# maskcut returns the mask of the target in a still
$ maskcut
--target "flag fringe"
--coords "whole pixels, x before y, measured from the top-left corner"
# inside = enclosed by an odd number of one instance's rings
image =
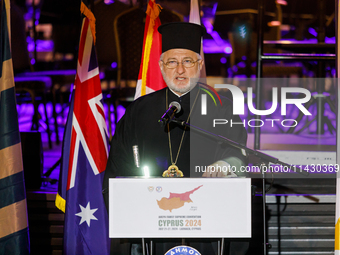
[[[158,18],[161,11],[161,9],[164,9],[158,4],[157,4],[153,1],[151,1],[147,8],[146,14],[150,17],[152,25],[153,26],[154,26],[155,20]]]
[[[85,15],[89,20],[91,31],[93,38],[93,42],[95,45],[96,39],[96,29],[95,24],[96,20],[93,13],[91,12],[83,2],[81,2],[81,6],[80,9],[81,13]]]
[[[66,201],[65,199],[64,199],[57,193],[55,201],[55,206],[60,210],[65,213]]]
[[[340,237],[340,218],[339,218],[335,226],[335,250],[340,250],[340,241],[339,243]]]

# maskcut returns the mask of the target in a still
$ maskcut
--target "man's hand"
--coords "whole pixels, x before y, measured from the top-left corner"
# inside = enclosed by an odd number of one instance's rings
[[[206,172],[201,176],[204,177],[236,177],[238,176],[234,173],[230,171],[230,164],[222,160],[218,160],[220,161],[217,161],[211,165],[207,167]]]

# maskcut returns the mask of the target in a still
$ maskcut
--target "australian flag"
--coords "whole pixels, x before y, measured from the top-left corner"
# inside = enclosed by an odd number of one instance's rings
[[[83,21],[80,40],[77,71],[71,103],[63,141],[63,151],[58,193],[56,201],[56,206],[65,212],[64,235],[64,254],[68,254],[72,255],[77,254],[109,254],[110,247],[109,245],[107,213],[102,194],[102,183],[108,155],[108,136],[102,102],[102,94],[99,75],[99,72],[90,24],[90,20],[86,17]]]

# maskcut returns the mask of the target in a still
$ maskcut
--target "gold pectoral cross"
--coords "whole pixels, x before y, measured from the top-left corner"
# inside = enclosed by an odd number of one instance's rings
[[[180,170],[179,169],[175,164],[173,164],[169,166],[168,169],[163,172],[162,177],[182,177],[184,176],[182,171]]]

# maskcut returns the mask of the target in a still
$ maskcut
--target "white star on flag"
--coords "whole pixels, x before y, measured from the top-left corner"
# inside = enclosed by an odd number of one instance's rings
[[[86,222],[89,228],[90,226],[90,220],[99,220],[93,215],[98,209],[99,208],[91,209],[90,208],[90,203],[89,201],[85,209],[80,203],[79,205],[81,210],[82,211],[74,215],[81,217],[81,220],[79,224],[80,226],[83,222],[87,221]]]

